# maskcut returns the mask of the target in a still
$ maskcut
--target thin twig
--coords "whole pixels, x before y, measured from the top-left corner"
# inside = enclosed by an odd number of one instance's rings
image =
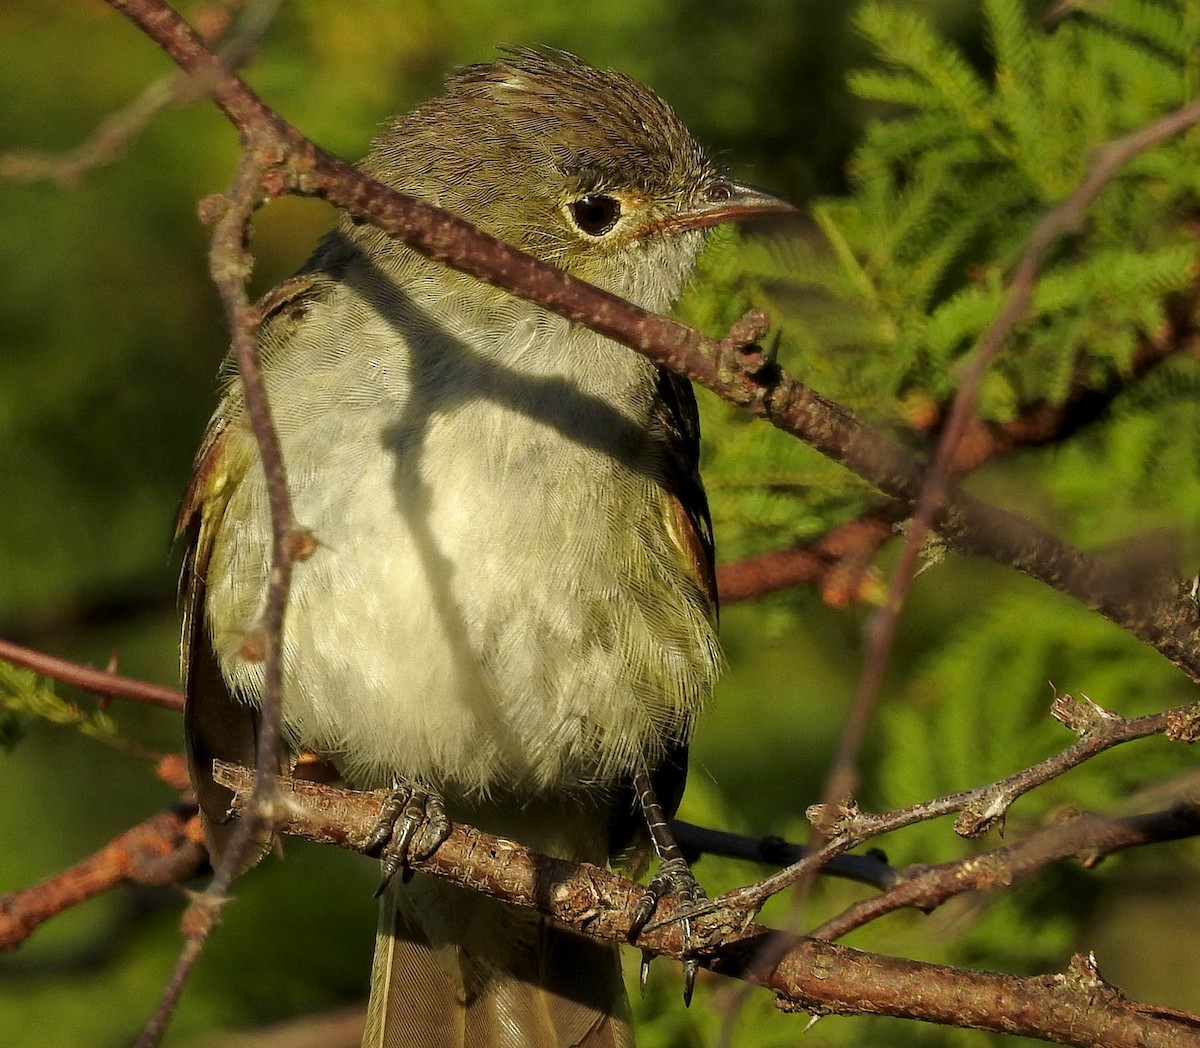
[[[1123,743],[1160,734],[1184,742],[1195,741],[1195,710],[1192,704],[1136,718],[1121,717],[1066,694],[1055,698],[1052,710],[1055,717],[1082,734],[1080,739],[1059,753],[995,783],[880,814],[865,812],[852,803],[844,802],[831,811],[815,804],[807,813],[813,824],[829,828],[824,844],[788,868],[761,881],[677,912],[676,917],[693,917],[726,908],[757,910],[770,896],[818,870],[830,859],[883,834],[957,812],[962,813],[955,827],[960,836],[975,837],[1000,821],[1016,798],[1105,751]]]
[[[0,154],[0,178],[24,182],[50,180],[68,188],[77,185],[89,171],[119,159],[135,139],[159,113],[173,105],[190,103],[203,96],[204,92],[190,76],[175,72],[154,82],[129,104],[104,119],[81,143],[65,153],[55,154],[26,150],[16,150]],[[283,0],[256,0],[248,5],[217,53],[229,69],[237,69],[251,57],[282,5]]]
[[[255,788],[248,814],[239,824],[219,860],[207,890],[193,902],[186,920],[187,939],[157,1006],[137,1042],[137,1048],[153,1048],[158,1044],[235,878],[243,871],[246,857],[264,821],[272,833],[278,805],[277,782],[281,748],[282,656],[282,627],[293,563],[312,551],[311,537],[295,526],[281,449],[271,414],[256,343],[258,315],[252,308],[245,288],[251,265],[244,249],[250,221],[259,200],[264,166],[256,151],[243,151],[238,171],[216,219],[209,265],[225,308],[247,412],[264,467],[270,508],[273,545],[265,614],[257,632],[262,643],[243,646],[260,648],[264,671],[257,738]]]
[[[928,914],[948,900],[966,891],[1004,889],[1056,862],[1074,857],[1089,869],[1116,851],[1200,835],[1200,802],[1179,802],[1166,810],[1115,818],[1089,813],[1071,816],[1067,821],[1028,836],[1011,845],[936,866],[920,866],[902,871],[894,885],[875,897],[858,902],[811,931],[814,937],[833,941],[866,924],[898,909],[914,907]]]
[[[179,711],[183,709],[183,696],[178,690],[83,665],[0,639],[0,659],[83,690],[111,697],[120,698]]]

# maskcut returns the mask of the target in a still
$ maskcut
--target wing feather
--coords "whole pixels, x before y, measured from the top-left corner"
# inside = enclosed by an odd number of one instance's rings
[[[240,387],[231,382],[197,452],[192,475],[176,518],[175,535],[187,539],[180,581],[182,613],[181,668],[186,697],[185,728],[189,766],[211,854],[216,861],[233,830],[227,819],[231,793],[212,779],[213,761],[217,759],[252,767],[256,762],[258,719],[256,708],[230,694],[216,658],[206,617],[206,583],[212,551],[232,495],[258,453],[244,421]],[[261,318],[260,341],[269,330],[278,337],[280,326],[299,322],[310,303],[329,283],[318,274],[302,274],[273,289],[257,306]],[[246,866],[257,862],[272,843],[270,835],[263,832],[246,858]],[[285,771],[290,758],[284,757],[281,771]]]
[[[668,454],[666,489],[672,503],[673,534],[690,564],[696,582],[709,601],[713,620],[717,617],[719,604],[716,582],[714,538],[707,499],[699,473],[700,437],[698,409],[692,386],[688,380],[665,368],[659,368],[652,418],[663,438]]]

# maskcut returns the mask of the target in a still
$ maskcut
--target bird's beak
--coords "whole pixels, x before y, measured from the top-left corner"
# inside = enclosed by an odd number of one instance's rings
[[[709,199],[696,208],[669,216],[655,224],[654,231],[673,233],[678,231],[702,229],[725,223],[765,216],[796,213],[798,209],[788,202],[761,189],[728,179],[723,179],[710,188]]]

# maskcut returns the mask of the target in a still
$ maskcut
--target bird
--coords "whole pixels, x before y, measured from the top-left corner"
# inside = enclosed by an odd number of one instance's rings
[[[605,864],[639,837],[633,780],[645,771],[670,815],[682,794],[688,740],[721,670],[711,518],[700,478],[697,404],[688,381],[625,346],[436,261],[371,226],[344,215],[297,274],[259,302],[258,351],[296,518],[316,538],[313,555],[296,565],[281,634],[283,736],[288,757],[315,752],[356,789],[393,788],[435,819],[462,821],[563,859]],[[735,180],[718,168],[667,102],[641,83],[562,51],[521,47],[449,74],[444,93],[389,121],[359,167],[382,184],[453,213],[517,249],[652,312],[668,311],[686,283],[710,226],[793,209],[778,197]],[[429,876],[392,877],[383,890],[364,1047],[596,1048],[633,1044],[617,949]],[[188,756],[211,852],[219,857],[231,831],[228,793],[212,779],[215,758],[253,765],[264,669],[246,643],[263,616],[273,553],[266,477],[241,388],[227,362],[222,395],[202,442],[176,527],[186,539],[182,652]]]

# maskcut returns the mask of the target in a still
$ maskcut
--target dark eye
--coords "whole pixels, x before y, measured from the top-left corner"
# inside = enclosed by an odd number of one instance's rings
[[[618,200],[610,196],[599,194],[588,194],[573,202],[570,206],[571,215],[579,229],[591,236],[598,237],[607,233],[615,226],[621,215],[621,206]]]
[[[732,187],[728,181],[724,179],[718,179],[709,185],[706,191],[705,195],[708,201],[714,203],[721,203],[730,200],[733,192]]]

